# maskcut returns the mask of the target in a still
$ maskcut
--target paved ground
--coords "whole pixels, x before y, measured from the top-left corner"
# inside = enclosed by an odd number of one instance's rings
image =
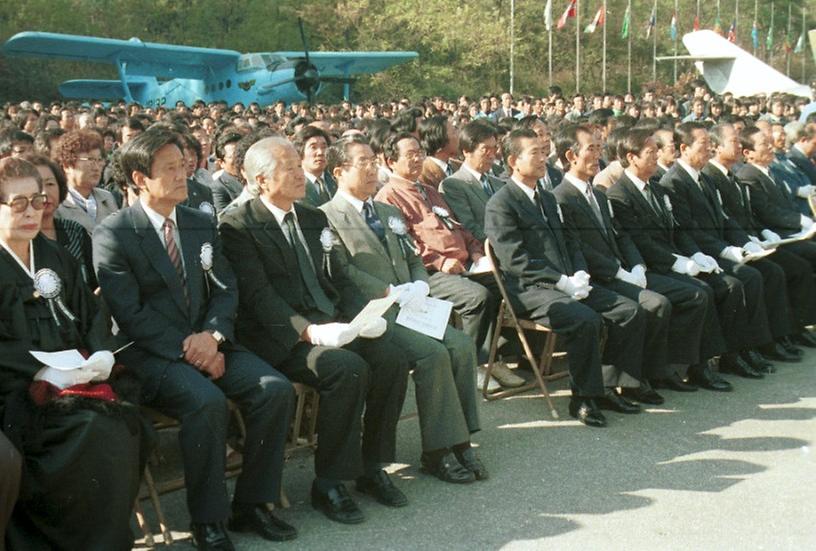
[[[312,460],[307,454],[293,458],[286,466],[284,483],[293,506],[279,515],[299,528],[299,539],[286,544],[272,544],[253,537],[233,536],[238,549],[378,550],[571,549],[683,549],[799,550],[816,548],[816,352],[809,351],[802,364],[778,364],[779,372],[759,382],[730,377],[737,390],[729,395],[704,391],[688,394],[665,392],[667,404],[633,417],[608,412],[609,426],[604,429],[588,429],[569,418],[563,382],[553,385],[561,421],[550,420],[542,399],[532,394],[482,405],[483,431],[477,437],[481,456],[493,474],[491,480],[460,487],[442,483],[418,471],[418,424],[414,417],[400,422],[398,464],[394,466],[397,482],[412,502],[407,508],[392,511],[363,496],[356,496],[367,517],[365,524],[350,527],[334,523],[312,510],[308,500]],[[182,532],[187,525],[183,491],[161,497],[173,528]],[[409,396],[405,411],[414,411],[413,398]],[[184,541],[173,548],[191,548]]]

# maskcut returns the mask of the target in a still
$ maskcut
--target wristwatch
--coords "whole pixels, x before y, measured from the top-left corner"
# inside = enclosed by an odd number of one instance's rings
[[[213,331],[209,331],[214,339],[216,340],[218,346],[222,345],[225,341],[226,340],[223,334],[216,330],[211,330]]]

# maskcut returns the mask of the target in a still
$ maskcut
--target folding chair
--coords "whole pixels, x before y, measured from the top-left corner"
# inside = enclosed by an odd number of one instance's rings
[[[502,297],[498,312],[496,327],[492,337],[486,374],[482,388],[482,394],[486,400],[496,400],[528,391],[538,387],[547,401],[552,419],[558,419],[559,415],[552,402],[546,382],[562,378],[569,374],[564,371],[552,373],[551,366],[555,356],[565,356],[565,352],[555,353],[556,335],[550,327],[530,320],[520,318],[516,315],[506,289],[498,260],[495,255],[489,240],[485,240],[485,252],[492,264],[493,268],[492,272]],[[515,330],[523,349],[523,354],[530,364],[536,379],[520,387],[508,389],[492,394],[488,392],[488,385],[497,353],[498,343],[502,329],[510,326]],[[526,335],[526,331],[536,331],[546,335],[544,344],[540,355],[537,359]]]

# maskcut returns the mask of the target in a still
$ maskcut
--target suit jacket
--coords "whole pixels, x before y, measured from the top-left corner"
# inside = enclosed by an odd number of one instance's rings
[[[816,185],[816,165],[813,159],[806,157],[797,147],[791,147],[786,157],[803,173],[807,176],[811,185]]]
[[[623,174],[624,168],[617,159],[609,164],[592,179],[592,185],[595,186],[606,189],[616,182]]]
[[[223,209],[240,194],[243,189],[243,185],[240,180],[225,171],[223,171],[219,177],[213,181],[212,194],[216,212],[220,214]]]
[[[235,267],[240,298],[240,308],[235,330],[241,342],[263,357],[285,359],[300,340],[304,330],[311,324],[332,321],[326,315],[308,308],[305,299],[307,291],[300,274],[296,254],[274,216],[259,198],[255,198],[227,212],[220,218],[219,231],[224,242],[225,255]],[[295,204],[295,213],[312,259],[320,286],[332,302],[339,307],[341,302],[340,292],[323,272],[323,251],[320,238],[322,231],[329,226],[326,216],[320,211],[311,207]],[[350,291],[350,297],[344,301],[347,310],[337,312],[335,318],[352,317],[362,308],[361,299],[350,298],[354,293]],[[350,290],[350,284],[343,287]]]
[[[438,189],[441,182],[448,176],[444,170],[433,160],[429,156],[424,159],[422,173],[419,178],[420,182],[433,188]],[[455,173],[461,166],[462,162],[456,159],[449,159],[448,164]]]
[[[320,195],[318,187],[307,178],[305,184],[306,188],[306,195],[299,203],[317,208],[324,203],[324,202]],[[324,171],[323,176],[324,184],[330,196],[333,197],[336,193],[337,189],[337,185],[333,177],[328,171]]]
[[[94,234],[94,229],[106,218],[119,210],[116,200],[110,192],[100,188],[95,188],[92,192],[92,196],[96,199],[97,207],[97,211],[96,222],[91,218],[82,207],[77,204],[70,193],[67,194],[66,198],[58,208],[55,214],[56,217],[75,221],[81,224],[90,235]]]
[[[508,291],[523,309],[528,309],[524,302],[525,292],[543,288],[553,288],[563,275],[571,276],[577,270],[587,270],[587,264],[573,234],[561,222],[559,208],[553,195],[545,191],[542,195],[544,214],[515,183],[510,182],[497,192],[487,204],[485,215],[485,230],[501,266]]]
[[[665,199],[666,195],[661,186],[649,184],[659,208],[655,210],[632,181],[625,174],[607,190],[606,195],[612,203],[615,216],[622,227],[630,236],[638,250],[646,262],[648,268],[660,273],[669,273],[675,261],[674,254],[689,255],[700,250],[687,233],[676,231],[676,223]]]
[[[547,173],[554,190],[561,182],[563,178],[563,172],[555,166],[548,161],[547,164]]]
[[[409,247],[409,243],[400,244],[400,238],[392,230],[391,219],[404,220],[400,211],[391,205],[377,201],[373,202],[375,212],[383,224],[385,231],[384,242],[379,240],[366,223],[364,219],[346,199],[337,194],[333,199],[319,208],[325,213],[338,241],[333,250],[331,259],[333,277],[338,270],[357,286],[367,300],[384,297],[390,284],[397,285],[418,280],[428,281],[428,274],[419,256]]]
[[[690,237],[704,253],[715,258],[729,245],[743,246],[748,240],[748,235],[731,219],[726,217],[714,190],[704,182],[705,176],[700,175],[700,185],[694,182],[693,178],[676,162],[661,179],[660,184],[669,194],[673,207],[673,213],[678,225],[678,231],[687,233]]]
[[[763,228],[756,222],[751,211],[750,195],[734,175],[731,180],[712,164],[708,163],[701,172],[705,178],[705,184],[719,192],[718,198],[722,198],[722,209],[725,215],[731,219],[748,234],[758,236]]]
[[[766,175],[754,165],[745,164],[736,173],[738,180],[750,190],[750,199],[754,217],[763,227],[768,228],[782,235],[787,235],[799,231],[801,227],[801,216],[789,194],[774,182],[772,178]]]
[[[182,204],[194,209],[199,209],[202,203],[206,202],[207,203],[214,208],[214,202],[213,193],[211,189],[194,178],[187,178],[188,199]]]
[[[490,119],[495,123],[499,122],[505,118],[514,118],[521,112],[516,109],[511,107],[510,111],[506,111],[503,107],[499,107],[498,109],[490,114]]]
[[[490,197],[483,189],[480,181],[475,178],[466,168],[462,167],[450,177],[445,178],[439,186],[439,191],[444,197],[457,219],[475,238],[482,242],[485,238],[484,225],[484,216],[485,206]],[[494,193],[504,185],[503,181],[487,173],[488,181]]]
[[[94,262],[103,297],[119,327],[124,340],[135,340],[135,345],[121,353],[123,362],[145,372],[150,383],[158,385],[167,366],[183,356],[182,341],[191,334],[207,330],[218,330],[228,341],[234,341],[234,318],[239,299],[232,268],[222,254],[220,240],[211,216],[183,206],[176,206],[179,246],[183,260],[189,305],[186,301],[183,288],[164,246],[141,205],[137,203],[108,218],[96,228],[93,238]],[[209,280],[201,265],[200,252],[205,242],[213,246],[213,273],[227,289],[223,289]]]
[[[593,189],[592,191],[598,203],[603,221],[602,227],[587,200],[579,190],[568,181],[564,181],[553,192],[562,210],[566,226],[570,228],[578,238],[578,242],[593,278],[602,281],[610,281],[615,279],[618,268],[622,267],[628,271],[638,264],[646,264],[628,234],[616,226],[607,199],[603,193]]]

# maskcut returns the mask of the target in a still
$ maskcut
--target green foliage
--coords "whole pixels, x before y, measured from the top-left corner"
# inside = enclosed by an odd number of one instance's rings
[[[297,16],[304,17],[311,49],[366,50],[417,50],[420,55],[419,61],[359,80],[354,87],[355,99],[373,99],[440,94],[450,98],[463,94],[474,96],[509,88],[510,0],[166,0],[27,0],[23,2],[0,2],[0,42],[25,29],[124,38],[137,36],[143,40],[250,51],[300,50]],[[111,66],[0,57],[0,100],[58,97],[57,84],[70,78],[117,78]],[[516,0],[515,91],[542,95],[548,84],[548,41],[543,12],[546,0]],[[627,0],[608,0],[607,29],[607,89],[623,92],[626,85],[627,43],[619,37]],[[633,90],[652,80],[652,39],[645,39],[645,30],[654,0],[633,0],[631,21]],[[575,19],[571,19],[563,30],[553,30],[553,81],[568,93],[574,89]],[[581,90],[587,93],[601,89],[602,27],[593,34],[581,34]],[[776,1],[774,24],[776,38],[771,63],[784,72],[787,64],[782,39],[787,30],[787,2]],[[674,52],[668,29],[675,0],[658,0],[657,22],[658,56]],[[753,2],[741,0],[737,43],[751,52],[751,25],[754,18]],[[680,0],[679,36],[691,30],[697,0]],[[770,21],[770,1],[762,0],[757,19],[761,28],[760,56],[768,60],[764,45]],[[603,0],[580,0],[580,30],[589,22]],[[716,2],[701,2],[701,27],[712,28],[716,15]],[[801,5],[813,0],[793,0],[792,40],[801,32]],[[724,33],[733,19],[735,0],[721,0],[721,16]],[[658,63],[658,82],[672,82],[672,63]],[[806,48],[805,54],[791,54],[791,74],[801,80],[802,55],[810,55]],[[557,21],[567,4],[567,0],[553,0],[553,21]],[[327,86],[326,100],[339,98],[340,85]],[[805,65],[811,79],[816,72],[812,58]],[[688,62],[679,64],[680,72],[694,70]],[[685,53],[682,43],[678,43],[678,53]]]

